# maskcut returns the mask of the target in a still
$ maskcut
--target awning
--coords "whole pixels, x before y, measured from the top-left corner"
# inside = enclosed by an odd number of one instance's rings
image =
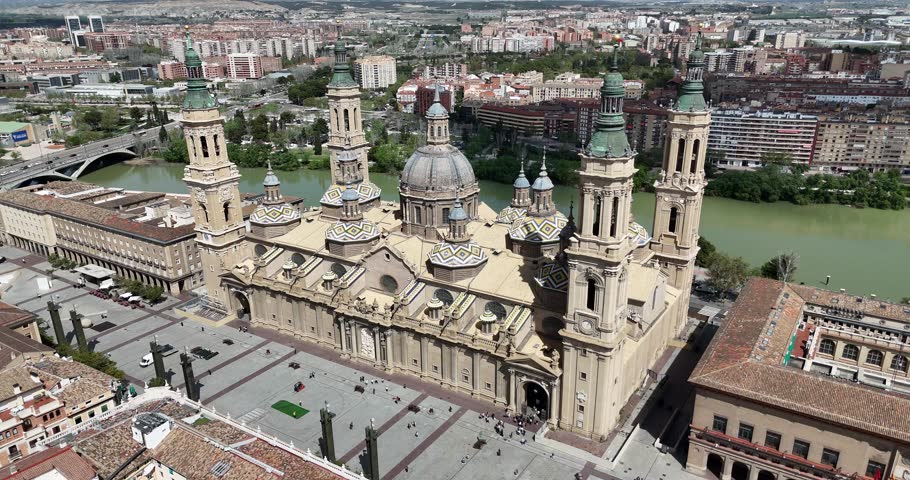
[[[94,280],[96,283],[108,279],[113,276],[115,272],[106,268],[91,264],[89,264],[76,268],[74,271]]]

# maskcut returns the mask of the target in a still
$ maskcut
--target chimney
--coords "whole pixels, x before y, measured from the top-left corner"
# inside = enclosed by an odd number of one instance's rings
[[[21,388],[19,384],[18,383],[14,383],[16,384],[13,384],[13,392],[16,396],[17,395],[21,394]]]
[[[40,377],[34,372],[30,372],[30,379],[35,383],[41,383]]]

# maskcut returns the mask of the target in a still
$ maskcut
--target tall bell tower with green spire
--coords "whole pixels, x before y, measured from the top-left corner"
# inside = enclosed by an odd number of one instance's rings
[[[681,330],[686,322],[698,245],[700,219],[706,182],[704,173],[709,129],[711,118],[709,109],[704,97],[703,75],[705,66],[705,56],[702,50],[702,37],[699,31],[695,47],[688,59],[686,77],[679,90],[678,98],[674,106],[670,109],[662,170],[656,186],[656,200],[651,248],[661,266],[669,275],[669,283],[680,291],[674,326],[676,332]]]
[[[626,323],[628,298],[628,269],[634,248],[629,239],[634,168],[634,154],[625,132],[626,123],[623,116],[624,80],[619,72],[617,59],[619,47],[618,43],[614,48],[612,67],[604,77],[599,114],[595,122],[595,130],[588,144],[580,154],[579,185],[580,189],[578,230],[570,239],[566,250],[568,275],[566,326],[559,332],[563,341],[564,371],[588,371],[586,381],[562,390],[560,427],[590,437],[599,432],[609,432],[618,420],[616,404],[621,401],[622,389],[613,384],[622,371],[624,327]]]
[[[369,174],[367,166],[367,155],[369,146],[363,131],[359,84],[353,79],[344,41],[340,41],[334,46],[335,62],[332,78],[327,86],[330,130],[328,147],[330,151],[332,176],[335,184],[343,186],[352,183],[369,182]]]
[[[220,276],[223,272],[232,268],[243,256],[243,243],[245,232],[241,200],[238,184],[240,177],[239,170],[228,158],[222,118],[215,99],[208,90],[203,76],[202,63],[187,32],[186,37],[186,64],[188,75],[187,93],[181,111],[183,128],[190,161],[184,172],[184,180],[190,192],[193,213],[195,221],[196,242],[200,251],[204,282],[210,301],[226,310],[230,310],[230,300],[226,289],[221,285]]]

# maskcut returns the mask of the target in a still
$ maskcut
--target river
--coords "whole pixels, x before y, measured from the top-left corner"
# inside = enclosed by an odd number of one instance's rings
[[[700,233],[725,253],[742,257],[756,267],[781,251],[795,251],[801,256],[796,280],[821,287],[826,275],[832,276],[829,287],[859,294],[873,294],[896,301],[910,293],[905,275],[910,274],[910,209],[891,211],[852,208],[836,205],[799,206],[788,203],[759,204],[709,197],[705,199]],[[80,180],[101,185],[136,190],[185,193],[182,164],[132,165],[121,163],[88,174]],[[301,170],[293,172],[278,172],[284,194],[304,197],[306,205],[315,205],[330,182],[328,171]],[[507,205],[511,197],[511,186],[493,182],[481,181],[481,198],[495,210]],[[633,213],[637,221],[651,230],[654,202],[653,194],[639,193],[634,196]],[[241,192],[261,193],[265,169],[242,169]],[[370,179],[382,188],[384,200],[397,200],[397,177],[373,173]],[[558,185],[553,196],[562,211],[567,212],[570,200],[577,200],[577,189]]]

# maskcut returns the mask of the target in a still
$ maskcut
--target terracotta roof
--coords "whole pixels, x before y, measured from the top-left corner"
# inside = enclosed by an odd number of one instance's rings
[[[784,361],[792,337],[797,335],[803,307],[817,299],[829,298],[829,292],[809,287],[795,287],[769,279],[753,278],[748,283],[689,379],[694,385],[796,413],[875,435],[910,443],[910,397],[812,372],[785,366]]]
[[[279,448],[273,446],[262,440],[258,440],[242,446],[239,450],[284,472],[283,480],[332,480],[340,477],[324,469],[306,461]]]
[[[133,221],[121,216],[117,212],[88,203],[45,195],[39,195],[23,191],[0,192],[0,203],[40,213],[44,213],[66,218],[70,218],[85,223],[105,226],[116,232],[164,242],[176,240],[194,235],[194,224],[174,228],[160,227],[150,224]]]
[[[139,193],[128,194],[122,197],[97,203],[96,205],[104,208],[113,209],[119,209],[125,207],[129,207],[140,204],[147,204],[154,200],[160,199],[166,196],[164,193],[152,192],[141,192]]]
[[[61,195],[70,195],[89,190],[99,188],[99,185],[78,181],[52,181],[39,187],[41,190],[52,190]]]
[[[230,445],[252,438],[251,436],[240,430],[226,423],[218,421],[213,421],[193,428],[225,444]]]
[[[0,353],[0,368],[4,368],[12,362],[13,358],[23,355],[27,357],[39,356],[52,354],[53,349],[35,340],[29,338],[21,334],[5,328],[0,328]]]
[[[183,428],[177,427],[168,434],[159,446],[152,451],[152,456],[158,461],[186,478],[196,480],[270,480],[280,478],[277,474],[267,472],[264,468],[249,461],[237,455],[221,449],[205,440],[205,438]],[[230,467],[223,475],[217,476],[211,472],[218,463]]]
[[[111,385],[115,378],[76,361],[67,361],[52,357],[45,357],[39,361],[30,363],[29,368],[39,375],[45,382],[56,385],[67,379],[71,380],[64,388],[51,392],[68,407],[81,405],[86,402],[112,393]]]
[[[36,316],[30,312],[4,302],[0,301],[0,327],[15,328],[35,320]]]
[[[31,391],[38,388],[43,388],[43,385],[33,381],[28,370],[19,366],[8,368],[0,372],[0,399],[7,399],[15,397],[14,386],[19,385],[23,393]]]
[[[74,441],[75,449],[87,459],[96,469],[100,478],[108,478],[121,466],[144,447],[132,439],[132,432],[129,418],[125,418],[118,424],[100,431],[96,430],[88,430],[79,434]],[[137,457],[126,470],[134,470],[147,463],[152,457],[150,452],[146,451]]]
[[[46,450],[30,455],[12,464],[3,468],[0,480],[32,480],[54,471],[68,480],[91,480],[98,477],[90,464],[69,447],[62,448],[52,447]],[[11,471],[14,466],[17,472]]]

